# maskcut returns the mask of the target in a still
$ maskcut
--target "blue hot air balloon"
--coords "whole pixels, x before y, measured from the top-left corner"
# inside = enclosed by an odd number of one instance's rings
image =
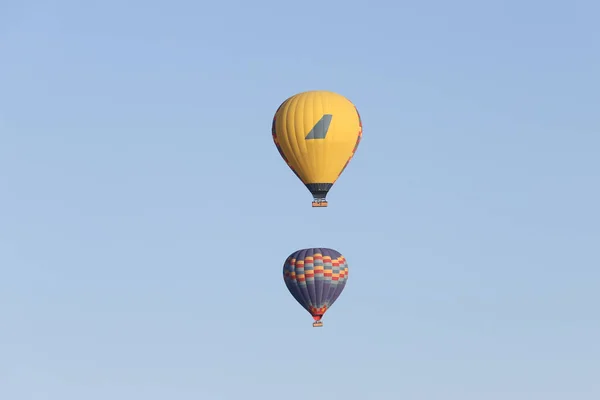
[[[317,327],[322,326],[321,318],[337,299],[343,290],[348,279],[348,265],[345,258],[336,250],[325,248],[310,248],[296,251],[287,258],[283,267],[283,275],[286,286],[298,303],[310,313],[315,321],[312,326]]]

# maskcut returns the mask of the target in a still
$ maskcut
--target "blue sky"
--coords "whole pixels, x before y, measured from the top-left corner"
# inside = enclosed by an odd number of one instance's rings
[[[599,399],[600,395],[600,274],[599,270],[600,138],[600,4],[593,1],[490,1],[356,2],[352,1],[250,2],[24,0],[0,3],[0,398],[14,400],[194,399],[503,400]],[[355,157],[330,193],[328,209],[311,209],[309,193],[282,161],[269,135],[273,113],[286,97],[311,88],[337,91],[356,103],[363,119],[364,137]],[[289,253],[304,247],[332,247],[347,257],[350,269],[349,285],[324,319],[324,329],[312,329],[311,319],[286,290],[280,269]]]

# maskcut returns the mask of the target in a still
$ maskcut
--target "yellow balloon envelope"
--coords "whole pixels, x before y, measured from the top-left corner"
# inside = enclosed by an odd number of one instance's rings
[[[344,96],[328,91],[309,91],[294,95],[283,102],[275,114],[272,127],[273,140],[283,159],[313,195],[313,207],[327,207],[326,195],[354,155],[362,136],[362,123],[356,107]]]

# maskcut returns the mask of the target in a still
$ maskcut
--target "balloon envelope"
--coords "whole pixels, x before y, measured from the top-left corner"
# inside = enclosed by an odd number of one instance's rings
[[[313,206],[327,206],[326,195],[353,157],[362,137],[362,122],[356,107],[344,96],[328,91],[308,91],[294,95],[283,102],[275,113],[272,128],[273,139],[280,154],[287,164],[313,195],[314,199]]]
[[[325,313],[333,304],[341,294],[348,279],[348,265],[346,259],[338,251],[328,248],[310,248],[299,250],[291,254],[284,263],[283,270],[283,276],[285,284],[292,295],[313,317],[314,321],[319,321]]]

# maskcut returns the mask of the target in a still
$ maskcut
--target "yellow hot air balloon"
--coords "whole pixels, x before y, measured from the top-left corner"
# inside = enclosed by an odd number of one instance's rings
[[[294,95],[283,102],[275,113],[272,128],[273,140],[283,159],[313,195],[313,207],[327,207],[326,195],[354,155],[362,136],[362,123],[357,109],[348,99],[341,95],[327,91],[308,91]]]

